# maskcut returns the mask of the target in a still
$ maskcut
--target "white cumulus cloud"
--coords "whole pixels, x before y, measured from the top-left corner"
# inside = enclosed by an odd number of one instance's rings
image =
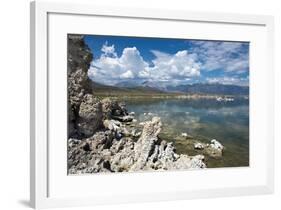
[[[148,68],[148,63],[145,62],[136,47],[128,48],[124,48],[121,56],[119,58],[116,54],[114,45],[109,46],[107,42],[102,47],[101,51],[103,52],[99,58],[92,61],[90,69],[88,70],[88,74],[91,79],[102,83],[110,85],[120,81],[120,79],[133,79],[137,76],[139,72],[144,70],[144,69]]]
[[[134,73],[133,75],[132,71],[129,70],[120,75],[120,78],[125,79],[130,79],[134,78]]]
[[[164,80],[181,79],[183,80],[191,77],[195,77],[200,75],[200,65],[201,64],[196,61],[196,55],[192,54],[189,54],[187,50],[179,51],[175,54],[169,54],[158,51],[153,50],[152,53],[157,57],[151,62],[155,65],[150,69],[151,77],[157,80],[157,79]]]
[[[113,85],[123,79],[147,80],[158,81],[169,81],[171,82],[181,80],[187,80],[192,77],[200,76],[200,63],[196,61],[196,55],[188,52],[187,50],[179,51],[174,54],[169,54],[154,50],[151,51],[155,57],[152,61],[152,65],[151,66],[145,61],[136,47],[128,47],[123,49],[121,56],[117,56],[114,45],[110,45],[106,42],[101,49],[102,53],[100,57],[92,61],[91,67],[88,72],[89,77],[93,80],[99,82],[110,85]]]

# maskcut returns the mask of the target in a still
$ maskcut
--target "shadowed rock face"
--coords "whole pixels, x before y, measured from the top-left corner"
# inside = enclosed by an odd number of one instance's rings
[[[190,169],[206,167],[203,155],[191,156],[177,154],[174,145],[159,138],[158,135],[161,130],[162,124],[160,117],[154,117],[151,121],[143,122],[143,130],[137,130],[133,113],[128,114],[125,104],[107,98],[100,100],[90,93],[95,90],[89,89],[87,72],[93,57],[89,49],[85,44],[82,36],[69,35],[68,40],[68,137],[68,173],[73,174],[103,172],[113,172],[151,170]]]
[[[110,101],[108,102],[105,100],[101,103],[97,98],[92,95],[92,91],[88,76],[88,72],[93,56],[90,50],[83,40],[83,36],[77,35],[69,35],[68,38],[68,137],[83,138],[92,136],[97,130],[102,128],[103,123],[102,120],[113,117],[127,122],[133,119],[127,115],[124,105],[117,102]]]
[[[88,76],[87,74],[90,63],[93,57],[91,51],[84,42],[83,36],[75,35],[69,35],[68,38],[68,76],[68,110],[69,114],[68,121],[68,137],[79,136],[89,136],[93,134],[97,126],[94,123],[93,128],[85,125],[89,120],[83,113],[85,110],[86,104],[88,101],[92,103],[92,101],[90,101],[88,95],[85,99],[85,94],[90,92],[88,82]],[[83,100],[84,100],[82,107],[84,108],[80,112],[80,106]]]
[[[101,127],[102,121],[102,106],[99,100],[92,95],[90,94],[86,94],[83,98],[81,103],[79,109],[77,124],[77,128],[79,133],[85,136],[89,136],[93,135],[96,130]]]
[[[69,74],[74,72],[78,70],[78,69],[82,69],[85,72],[87,72],[91,62],[93,58],[93,56],[89,48],[85,43],[82,35],[68,35],[68,72]]]

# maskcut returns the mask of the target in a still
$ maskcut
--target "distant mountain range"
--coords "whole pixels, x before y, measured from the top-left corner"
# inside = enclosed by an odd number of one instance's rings
[[[151,87],[139,86],[130,87],[132,86],[125,87],[115,86],[106,85],[95,82],[91,80],[90,81],[90,86],[94,93],[100,95],[109,95],[114,96],[129,95],[127,96],[134,95],[149,95],[160,94],[164,94],[166,93],[156,88]]]
[[[136,91],[146,93],[170,93],[193,94],[208,94],[229,95],[249,95],[249,87],[247,86],[230,85],[215,83],[201,83],[181,85],[173,86],[169,86],[159,83],[147,81],[141,83],[137,83],[133,81],[128,81],[124,82],[121,82],[112,86],[100,84],[96,82],[92,82],[92,88],[101,91],[122,91],[131,92]]]
[[[213,94],[232,95],[249,95],[249,87],[247,86],[227,85],[226,84],[212,83],[213,84],[206,83],[199,83],[195,84],[182,85],[174,86],[168,86],[167,89],[170,92],[178,92],[194,94]]]

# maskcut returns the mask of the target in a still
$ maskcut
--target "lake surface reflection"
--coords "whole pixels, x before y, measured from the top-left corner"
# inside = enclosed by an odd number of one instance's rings
[[[207,165],[209,167],[230,167],[249,166],[249,105],[248,100],[242,99],[237,99],[231,102],[219,102],[214,99],[155,99],[145,100],[126,100],[128,111],[132,111],[135,112],[136,119],[140,122],[148,120],[155,116],[160,116],[163,124],[163,127],[160,135],[163,139],[174,142],[178,153],[188,154],[191,155],[200,154],[200,151],[196,151],[187,144],[188,140],[182,138],[180,133],[188,133],[195,139],[204,142],[208,142],[212,139],[216,139],[222,143],[226,148],[221,159],[214,159],[210,157],[206,157]]]

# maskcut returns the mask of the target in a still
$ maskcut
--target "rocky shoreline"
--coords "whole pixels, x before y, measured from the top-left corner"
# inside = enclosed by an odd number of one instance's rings
[[[172,142],[168,142],[158,136],[162,127],[161,119],[155,115],[150,121],[139,122],[134,118],[134,113],[127,113],[126,104],[109,98],[100,99],[94,96],[90,87],[87,72],[93,56],[81,36],[77,36],[69,35],[68,40],[68,174],[80,174],[102,172],[127,172],[149,170],[201,169],[206,168],[206,164],[204,160],[204,155],[196,155],[192,156],[176,153],[176,149]],[[210,156],[221,158],[224,148],[218,141],[212,140],[210,144],[206,144],[198,142],[194,143],[194,149],[203,151]]]

